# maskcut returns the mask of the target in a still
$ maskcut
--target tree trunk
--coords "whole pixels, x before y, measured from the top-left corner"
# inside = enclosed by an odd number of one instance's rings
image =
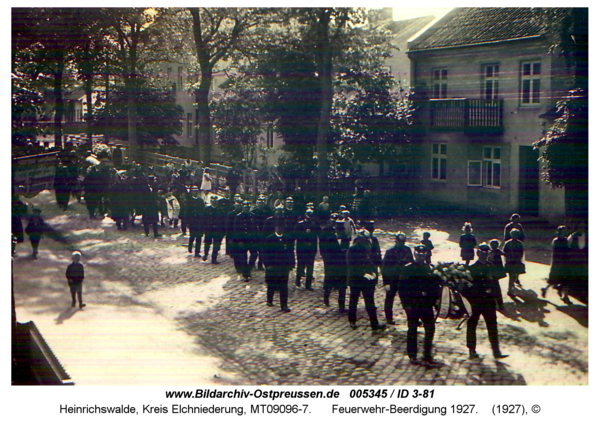
[[[110,123],[110,114],[108,110],[110,102],[109,88],[110,82],[110,77],[108,71],[105,76],[105,112],[106,116],[105,119],[105,127],[104,131],[105,137],[105,142],[107,145],[109,141]]]
[[[199,12],[199,8],[189,8],[193,21],[193,33],[196,49],[196,53],[201,72],[201,77],[200,86],[195,95],[197,106],[197,138],[198,160],[202,161],[208,166],[211,161],[211,142],[210,138],[211,126],[211,120],[209,106],[209,96],[212,79],[212,67],[207,46],[202,37],[202,31]]]
[[[87,135],[89,144],[92,145],[92,135],[93,131],[92,126],[93,111],[92,104],[92,86],[93,82],[91,74],[85,82],[85,88],[87,105],[86,124]]]
[[[127,109],[128,115],[127,119],[128,127],[128,148],[130,153],[130,157],[136,157],[134,153],[137,149],[137,125],[138,119],[137,114],[136,91],[135,83],[130,82],[126,84],[127,90]]]
[[[209,91],[212,79],[212,73],[206,74],[206,76],[203,72],[200,87],[196,92],[197,114],[197,130],[196,134],[197,138],[198,156],[198,160],[203,162],[208,166],[211,162],[211,142],[210,138],[211,126],[211,120],[208,102],[209,102]]]
[[[54,127],[54,135],[55,147],[58,147],[62,146],[62,122],[64,114],[64,101],[62,93],[63,74],[64,66],[64,57],[61,56],[57,62],[57,69],[54,75],[53,93],[55,104]]]
[[[333,79],[332,75],[333,61],[333,54],[331,48],[329,36],[329,25],[330,15],[326,12],[322,12],[319,20],[317,53],[319,70],[319,77],[321,102],[316,144],[317,156],[317,189],[319,196],[328,192],[328,171],[329,165],[327,155],[327,139],[330,127],[331,112],[333,101]]]

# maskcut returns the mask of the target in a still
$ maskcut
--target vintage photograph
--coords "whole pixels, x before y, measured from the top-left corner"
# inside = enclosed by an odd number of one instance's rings
[[[12,7],[11,12],[11,385],[168,386],[587,386],[589,369],[588,304],[588,32],[588,8],[474,7],[422,8],[384,7],[108,8]]]

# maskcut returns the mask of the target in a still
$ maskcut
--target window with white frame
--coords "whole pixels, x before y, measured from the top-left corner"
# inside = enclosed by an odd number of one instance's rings
[[[489,100],[498,99],[499,85],[499,64],[487,64],[482,67],[483,88],[482,86],[482,97]]]
[[[501,188],[501,147],[493,147],[485,146],[483,149],[482,172],[483,182],[483,187],[497,188]]]
[[[447,170],[447,147],[446,143],[432,143],[431,166],[431,177],[433,180],[444,181],[446,180]]]
[[[521,88],[520,99],[522,105],[536,105],[540,103],[541,77],[541,62],[539,61],[521,62]]]
[[[448,72],[447,68],[434,68],[432,71],[432,98],[444,99],[447,98],[447,88]]]

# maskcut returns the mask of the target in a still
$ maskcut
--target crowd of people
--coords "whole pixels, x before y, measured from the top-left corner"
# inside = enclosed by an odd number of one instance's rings
[[[186,245],[189,254],[218,265],[225,239],[225,254],[232,258],[236,271],[245,282],[251,281],[253,270],[264,271],[264,280],[267,286],[267,306],[274,307],[274,296],[278,291],[280,311],[290,312],[288,289],[289,274],[295,269],[295,286],[313,292],[315,262],[318,251],[323,261],[323,303],[329,307],[331,293],[337,291],[337,306],[340,313],[347,314],[349,326],[357,328],[357,306],[362,295],[373,332],[387,328],[378,319],[375,294],[380,276],[385,290],[384,312],[387,325],[395,325],[393,307],[397,293],[407,318],[407,352],[411,362],[417,363],[417,327],[422,324],[425,332],[423,362],[433,363],[432,350],[436,319],[435,308],[439,307],[441,291],[444,282],[431,266],[434,246],[427,231],[419,244],[410,249],[405,233],[395,233],[395,245],[382,254],[370,211],[370,193],[358,185],[350,207],[342,205],[334,209],[327,195],[317,204],[296,195],[285,196],[280,192],[259,195],[254,203],[237,193],[234,182],[231,196],[217,194],[212,191],[211,170],[205,167],[198,179],[184,166],[177,170],[172,167],[163,177],[142,172],[140,165],[133,164],[124,172],[92,164],[83,178],[79,193],[76,184],[57,180],[56,197],[59,207],[66,211],[71,195],[83,196],[90,219],[107,216],[114,220],[119,231],[131,229],[139,216],[146,236],[161,237],[158,228],[168,226],[190,236]],[[525,233],[518,214],[514,214],[504,230],[504,242],[495,239],[485,243],[477,242],[472,224],[466,221],[459,243],[461,257],[471,276],[471,281],[462,294],[471,306],[467,326],[467,345],[471,358],[476,358],[476,329],[480,316],[484,318],[495,358],[507,357],[500,351],[496,312],[504,307],[499,280],[508,276],[508,295],[513,297],[520,284],[519,276],[525,273],[524,248]],[[552,264],[547,287],[542,290],[543,297],[550,286],[556,288],[565,302],[570,303],[569,288],[575,278],[587,278],[587,272],[571,264],[575,261],[583,265],[586,259],[578,247],[578,232],[570,234],[562,225],[552,243]],[[67,273],[74,307],[77,299],[82,308],[81,289],[84,269],[79,262],[81,254],[76,251],[73,264]],[[31,240],[34,260],[38,254],[38,245],[44,231],[44,224],[40,209],[36,207],[25,230]],[[23,220],[27,208],[17,195],[13,195],[13,235],[18,243],[23,241]],[[66,168],[60,175],[73,175]]]

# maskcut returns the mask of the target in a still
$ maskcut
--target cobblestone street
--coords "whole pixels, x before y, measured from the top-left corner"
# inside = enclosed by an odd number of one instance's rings
[[[47,223],[66,239],[66,243],[46,238],[41,241],[39,259],[33,262],[29,242],[18,245],[13,267],[17,318],[19,322],[34,321],[77,385],[184,385],[485,385],[588,385],[588,344],[587,307],[574,299],[573,306],[565,306],[553,290],[545,300],[538,296],[550,269],[547,265],[528,262],[519,297],[507,297],[507,278],[501,280],[506,310],[498,315],[501,348],[511,356],[498,362],[493,357],[482,318],[478,330],[479,360],[469,360],[466,345],[466,324],[459,331],[455,320],[437,320],[433,354],[441,366],[432,368],[410,364],[406,354],[406,318],[398,299],[394,306],[396,325],[372,333],[362,299],[359,303],[359,328],[352,331],[345,314],[338,313],[334,291],[330,308],[323,305],[322,262],[317,255],[315,291],[298,290],[293,283],[294,271],[290,274],[290,314],[267,306],[264,272],[255,270],[249,284],[236,275],[231,258],[224,256],[224,243],[217,266],[187,253],[187,240],[177,229],[161,228],[161,239],[146,238],[140,225],[119,232],[111,219],[89,221],[84,206],[72,200],[68,211],[60,215],[52,193],[46,191],[29,201],[42,208]],[[64,270],[70,262],[72,249],[81,250],[86,273],[83,311],[72,307]],[[459,261],[459,249],[442,228],[430,228],[435,247],[433,261]],[[393,244],[392,233],[376,230],[383,252]],[[382,323],[384,290],[379,282],[376,294],[379,318]],[[416,228],[407,243],[412,247],[426,228]]]

